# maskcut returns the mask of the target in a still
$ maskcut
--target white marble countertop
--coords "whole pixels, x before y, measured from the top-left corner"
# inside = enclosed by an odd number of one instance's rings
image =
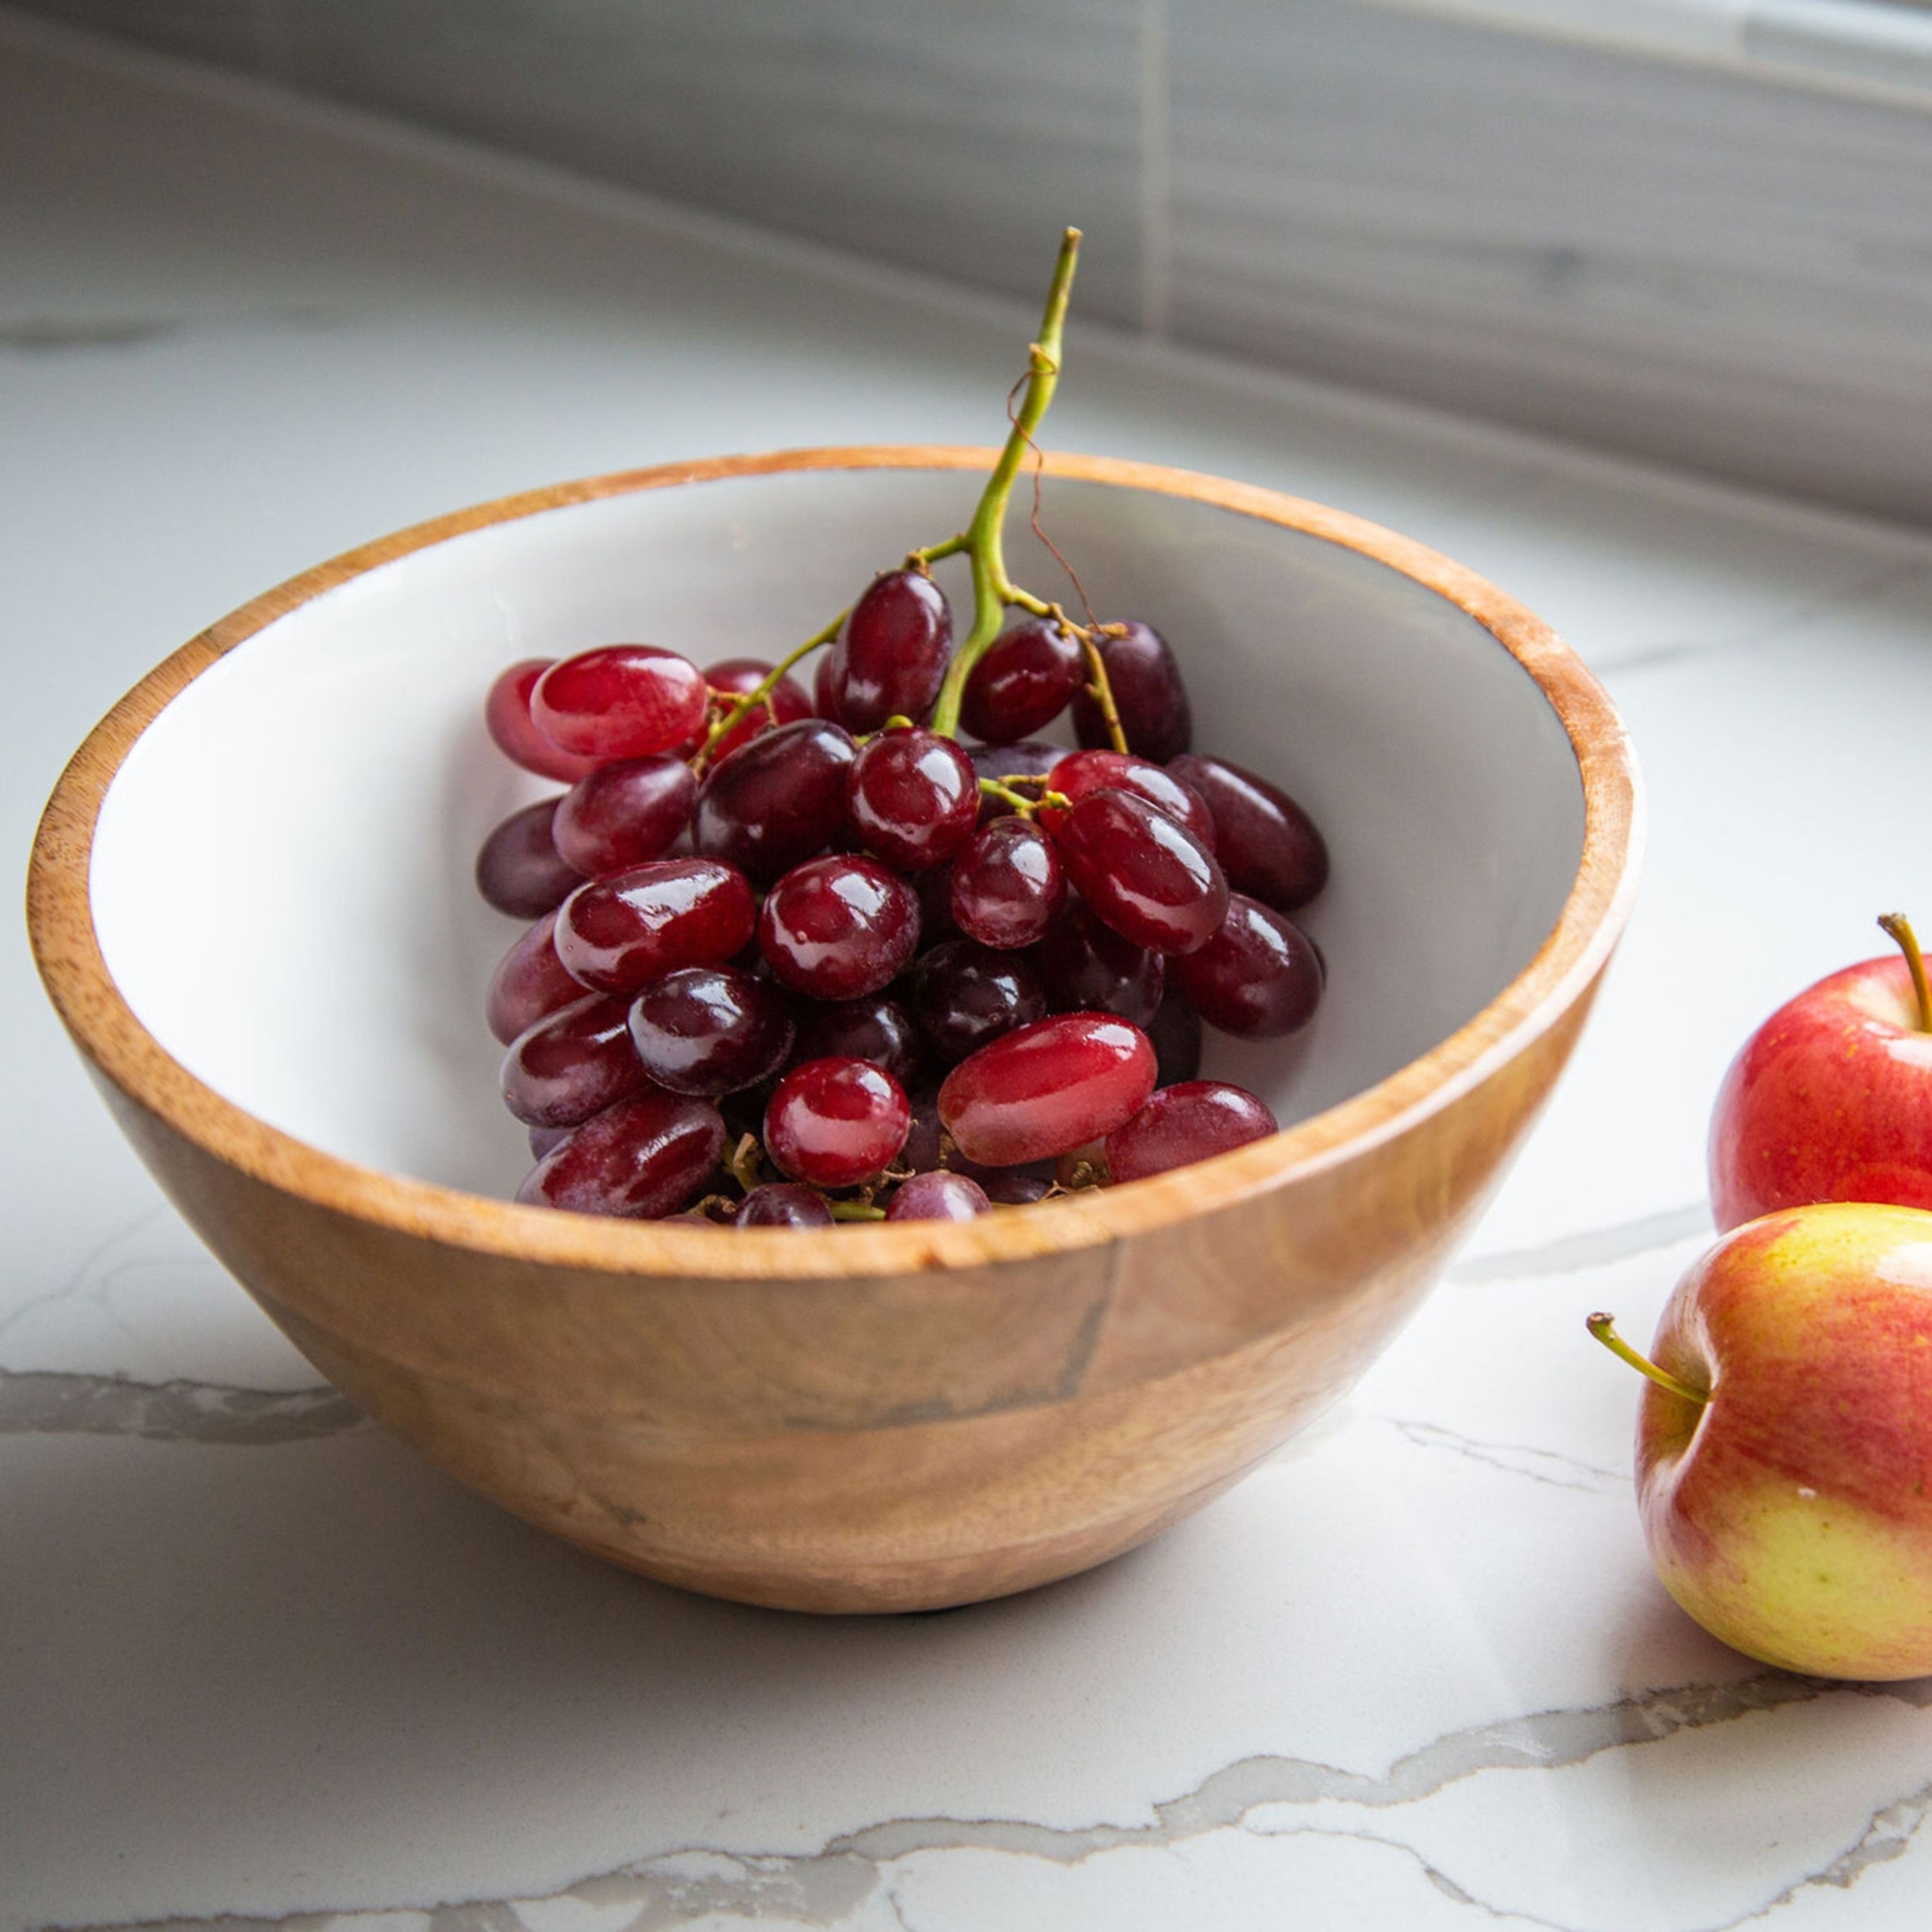
[[[1871,920],[1895,902],[1932,920],[1922,748],[1932,706],[1932,542],[1077,331],[1052,429],[1058,446],[1186,464],[1328,500],[1411,533],[1481,570],[1553,620],[1607,680],[1646,764],[1654,826],[1642,904],[1582,1048],[1525,1155],[1444,1286],[1340,1412],[1196,1519],[1106,1569],[1036,1594],[932,1618],[817,1621],[698,1600],[598,1566],[458,1490],[334,1399],[186,1232],[116,1136],[41,996],[18,931],[4,949],[8,1259],[0,1294],[0,1928],[271,1922],[369,1932],[645,1932],[645,1928],[1334,1928],[1922,1927],[1932,1870],[1932,1684],[1834,1688],[1764,1671],[1702,1636],[1653,1581],[1629,1494],[1633,1382],[1582,1331],[1599,1305],[1639,1336],[1707,1234],[1702,1138],[1724,1064],[1765,1012],[1823,970],[1883,948]],[[407,136],[72,44],[0,15],[0,490],[6,833],[21,857],[61,762],[112,699],[180,640],[257,590],[362,538],[460,504],[575,474],[735,449],[836,441],[986,441],[1030,317]]]

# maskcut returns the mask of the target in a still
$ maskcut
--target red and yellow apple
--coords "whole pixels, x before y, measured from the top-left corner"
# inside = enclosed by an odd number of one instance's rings
[[[1910,924],[1894,914],[1879,922],[1898,941],[1901,952],[1851,965],[1818,982],[1780,1008],[1752,1036],[1729,1068],[1714,1112],[1708,1149],[1714,1217],[1722,1231],[1782,1208],[1827,1201],[1865,1201],[1932,1208],[1932,993]]]
[[[1647,1374],[1636,1430],[1637,1486],[1643,1532],[1659,1574],[1673,1598],[1708,1631],[1756,1659],[1800,1672],[1837,1678],[1892,1680],[1932,1673],[1932,1212],[1887,1204],[1830,1204],[1790,1209],[1749,1222],[1724,1238],[1680,1281],[1664,1312],[1648,1361],[1616,1336],[1606,1315],[1591,1317],[1592,1332]]]

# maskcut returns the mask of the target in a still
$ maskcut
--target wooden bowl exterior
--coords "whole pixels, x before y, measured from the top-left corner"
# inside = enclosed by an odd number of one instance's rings
[[[1336,512],[1214,479],[1086,458],[1051,459],[1052,472],[1186,495],[1348,544],[1428,585],[1480,620],[1537,677],[1576,747],[1586,802],[1584,859],[1563,914],[1530,966],[1465,1028],[1384,1082],[1280,1136],[1155,1180],[973,1224],[734,1234],[547,1214],[362,1169],[277,1132],[202,1086],[140,1027],[102,962],[86,895],[90,841],[102,796],[140,731],[206,665],[285,611],[360,572],[472,527],[592,497],[723,475],[812,468],[984,466],[991,452],[916,449],[809,451],[617,476],[508,500],[385,539],[268,594],[184,648],[124,699],[78,753],[46,811],[29,880],[30,923],[48,989],[128,1136],[190,1225],[328,1379],[442,1467],[536,1524],[616,1562],[680,1586],[763,1604],[826,1612],[914,1610],[996,1596],[1074,1573],[1131,1547],[1222,1490],[1347,1388],[1404,1320],[1475,1213],[1568,1058],[1629,908],[1636,839],[1635,771],[1620,724],[1590,675],[1535,618],[1447,560]]]

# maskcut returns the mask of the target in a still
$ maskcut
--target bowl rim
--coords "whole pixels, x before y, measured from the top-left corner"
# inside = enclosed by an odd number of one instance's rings
[[[92,843],[104,796],[135,742],[174,698],[221,657],[292,611],[352,580],[427,548],[489,526],[602,499],[726,478],[854,470],[987,470],[998,452],[973,446],[835,446],[735,455],[613,472],[513,494],[412,525],[322,562],[248,602],[180,647],[128,691],[79,747],[56,785],[37,832],[27,886],[29,937],[44,986],[77,1046],[105,1078],[178,1136],[261,1183],[362,1221],[459,1249],[525,1262],[642,1277],[862,1279],[1016,1262],[1101,1244],[1204,1216],[1343,1162],[1440,1112],[1553,1027],[1601,971],[1622,932],[1634,898],[1643,832],[1642,790],[1627,732],[1598,681],[1546,622],[1473,572],[1387,528],[1312,501],[1198,472],[1110,458],[1048,453],[1046,476],[1180,498],[1301,532],[1364,554],[1432,590],[1476,620],[1525,668],[1556,712],[1577,763],[1586,814],[1579,868],[1557,920],[1527,966],[1463,1026],[1377,1083],[1271,1137],[1160,1176],[962,1223],[917,1222],[823,1230],[724,1230],[568,1214],[504,1201],[359,1165],[270,1126],[202,1082],[142,1026],[106,967],[89,898]]]

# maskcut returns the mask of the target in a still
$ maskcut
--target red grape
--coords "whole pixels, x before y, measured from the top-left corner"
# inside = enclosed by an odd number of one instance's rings
[[[1242,1038],[1274,1037],[1294,1031],[1311,1018],[1320,998],[1324,974],[1311,941],[1284,915],[1244,894],[1232,894],[1225,922],[1204,947],[1172,964],[1178,986],[1208,1022]]]
[[[1165,954],[1185,954],[1205,944],[1220,926],[1226,911],[1228,887],[1214,857],[1185,826],[1135,794],[1111,788],[1088,794],[1066,811],[1052,832],[1070,882],[1096,916],[1136,944]]]
[[[851,1058],[830,1058],[805,1062],[782,1078],[766,1108],[763,1138],[773,1163],[794,1179],[830,1187],[850,1186],[869,1180],[888,1166],[904,1144],[910,1120],[909,1106],[902,1088],[883,1069],[867,1060]]]
[[[917,728],[882,730],[860,749],[847,776],[848,811],[850,824],[866,846],[898,869],[908,872],[926,870],[951,858],[970,838],[977,822],[980,796],[976,777],[966,755],[952,739]]]
[[[1258,776],[1222,760],[1190,753],[1173,759],[1168,770],[1204,799],[1216,828],[1215,851],[1232,888],[1284,912],[1292,912],[1314,898],[1327,883],[1330,860],[1321,832],[1306,812],[1288,794]]]
[[[554,943],[555,913],[547,914],[512,944],[493,974],[486,1000],[486,1018],[491,1032],[500,1042],[508,1045],[543,1016],[582,998],[586,988],[566,970],[557,956]]]
[[[964,1174],[932,1169],[917,1174],[898,1186],[886,1209],[886,1221],[919,1220],[964,1221],[990,1213],[991,1204],[985,1191],[974,1180]]]
[[[1186,826],[1208,852],[1216,851],[1215,823],[1203,799],[1160,766],[1141,758],[1107,749],[1088,749],[1068,753],[1048,774],[1048,788],[1075,802],[1094,791],[1110,788],[1125,790],[1138,796]],[[1040,823],[1051,833],[1064,814],[1065,807],[1044,807],[1039,814]]]
[[[674,1092],[712,1097],[754,1085],[778,1072],[790,1054],[794,1030],[783,998],[775,988],[745,972],[728,967],[703,966],[682,968],[647,984],[629,1007],[629,1030],[639,1061],[654,1082]]]
[[[686,826],[698,787],[687,764],[672,754],[663,753],[604,764],[581,780],[557,803],[554,835],[557,850],[578,874],[596,878],[662,857]]]
[[[1099,647],[1129,751],[1162,764],[1190,748],[1192,738],[1192,708],[1178,666],[1166,641],[1149,626],[1137,622],[1125,624],[1121,637],[1102,637]],[[1112,742],[1101,707],[1084,686],[1072,701],[1076,736],[1082,747],[1106,747]]]
[[[712,754],[714,760],[724,757],[768,730],[813,716],[813,702],[796,681],[788,675],[782,677],[763,700],[726,734]],[[712,692],[723,694],[731,701],[755,689],[775,668],[771,664],[752,658],[726,659],[704,668],[703,676]]]
[[[846,776],[857,753],[850,736],[839,724],[808,718],[763,734],[712,768],[700,791],[692,820],[694,842],[699,852],[730,862],[760,885],[767,885],[796,865],[824,850],[846,824]]]
[[[890,982],[913,956],[920,934],[919,902],[911,886],[874,859],[839,855],[807,862],[784,874],[768,894],[758,919],[759,944],[772,970],[785,985],[817,999],[844,1001],[874,992]]]
[[[985,1166],[1005,1166],[1058,1155],[1112,1132],[1140,1110],[1153,1090],[1156,1063],[1152,1043],[1139,1028],[1110,1014],[1084,1012],[1046,1019],[1000,1036],[954,1068],[941,1087],[938,1104],[944,1126],[968,1159]]]
[[[1059,621],[1026,614],[1013,621],[993,642],[968,674],[962,694],[962,724],[972,736],[992,742],[1024,740],[1059,716],[1082,683],[1084,654],[1078,639]]]
[[[838,719],[854,733],[874,733],[896,714],[918,722],[931,710],[944,678],[952,644],[951,614],[944,596],[930,578],[916,570],[899,569],[877,577],[854,605],[832,649],[824,685]]]
[[[560,748],[602,763],[675,750],[702,726],[709,699],[704,679],[688,658],[658,646],[617,644],[584,652],[554,664],[538,678],[530,698],[530,716],[540,731]]]
[[[505,1103],[514,1116],[529,1125],[572,1126],[651,1084],[632,1045],[625,1001],[594,994],[540,1018],[511,1044],[502,1064],[500,1082]]]
[[[952,1065],[999,1036],[1045,1017],[1047,1005],[1035,973],[1022,956],[962,939],[946,942],[921,956],[908,976],[908,1004],[922,1036],[941,1064]]]
[[[737,1227],[830,1227],[836,1220],[824,1197],[812,1188],[797,1182],[765,1183],[752,1189],[745,1196],[735,1220]]]
[[[1223,1082],[1192,1080],[1161,1088],[1131,1120],[1107,1136],[1104,1148],[1108,1171],[1115,1182],[1132,1180],[1180,1167],[1273,1134],[1278,1130],[1275,1117],[1264,1102],[1248,1090]]]
[[[526,1204],[605,1215],[657,1219],[674,1214],[691,1200],[716,1169],[724,1151],[724,1129],[715,1108],[695,1100],[650,1090],[619,1102],[586,1122],[542,1160],[520,1188],[517,1199]]]
[[[512,814],[491,831],[478,852],[475,876],[480,894],[494,909],[522,919],[536,919],[554,910],[584,878],[583,872],[563,859],[554,841],[553,824],[561,801],[553,798],[528,806]]]
[[[585,986],[608,993],[628,993],[680,967],[720,963],[738,952],[754,931],[757,911],[749,885],[737,869],[712,859],[694,858],[651,862],[582,885],[568,898],[556,914],[556,950],[565,968]]]
[[[1066,893],[1064,870],[1053,844],[1032,820],[1016,815],[996,820],[976,832],[951,869],[948,908],[958,928],[982,944],[1003,948],[1029,946],[1042,938],[1063,907]]]
[[[511,664],[494,682],[485,700],[485,724],[491,739],[512,761],[526,770],[567,784],[573,783],[594,767],[594,760],[563,751],[544,736],[531,718],[530,697],[536,682],[555,660],[532,658]]]
[[[1030,954],[1052,1012],[1110,1011],[1143,1028],[1148,1026],[1162,1001],[1166,970],[1162,956],[1132,944],[1076,902]]]

